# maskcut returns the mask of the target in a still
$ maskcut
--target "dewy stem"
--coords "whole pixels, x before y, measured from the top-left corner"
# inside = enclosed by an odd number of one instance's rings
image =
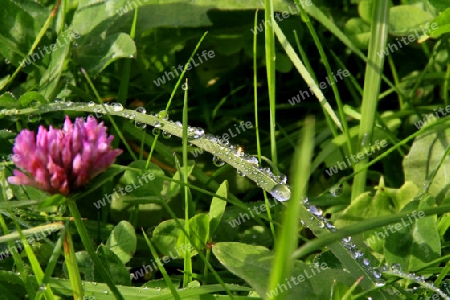
[[[90,257],[94,263],[94,267],[98,269],[100,274],[107,285],[117,300],[118,299],[125,300],[113,282],[107,270],[98,257],[90,240],[85,226],[83,222],[75,201],[69,198],[67,200],[67,204],[75,222],[76,227],[81,239],[84,246]]]

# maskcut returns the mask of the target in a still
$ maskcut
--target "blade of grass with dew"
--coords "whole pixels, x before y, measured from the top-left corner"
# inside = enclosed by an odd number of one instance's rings
[[[279,27],[275,20],[273,24],[274,31],[280,43],[284,49],[286,53],[309,87],[314,94],[318,99],[323,108],[328,114],[336,125],[342,132],[343,128],[339,119],[319,88],[299,58],[297,54],[288,41],[286,37]]]
[[[202,149],[216,156],[221,160],[229,164],[243,173],[243,175],[256,182],[260,187],[268,192],[273,196],[284,201],[290,199],[290,189],[279,177],[261,168],[251,159],[244,154],[237,154],[236,149],[219,145],[213,136],[205,134],[200,137],[190,139],[189,142]],[[152,126],[157,122],[164,128],[164,130],[174,136],[183,137],[182,128],[172,121],[159,118],[155,116],[143,114],[132,110],[124,109],[120,111],[114,111],[112,108],[108,110],[108,114],[112,116],[115,115],[125,117],[135,114],[135,121]],[[50,103],[37,108],[32,107],[23,109],[19,111],[13,110],[4,110],[5,115],[19,115],[33,113],[42,114],[51,111],[75,111],[94,112],[98,109],[104,107],[101,105],[94,105],[88,106],[85,102],[78,103],[74,102],[70,107],[62,107],[54,103]]]
[[[315,142],[314,143],[315,129],[314,118],[308,117],[305,122],[302,132],[303,139],[299,139],[299,145],[295,152],[293,159],[293,168],[292,172],[295,184],[293,190],[291,201],[286,205],[285,214],[281,228],[281,233],[275,247],[275,251],[268,291],[275,290],[280,283],[285,282],[285,279],[289,277],[292,271],[293,264],[290,258],[298,244],[298,231],[299,209],[301,203],[300,199],[304,198],[306,194],[307,186],[310,172],[309,168]],[[286,293],[281,293],[275,299],[285,299]]]
[[[332,80],[333,76],[328,60],[316,31],[312,25],[309,17],[304,10],[300,4],[299,0],[295,0],[296,5],[300,8],[300,12],[302,20],[307,26],[318,50],[321,58],[326,69],[327,73],[329,79]],[[346,140],[349,153],[353,154],[351,141],[350,134],[347,123],[345,115],[343,110],[343,106],[336,84],[331,84],[332,89],[336,100],[340,117],[343,127],[343,131],[347,138]]]
[[[255,129],[256,140],[257,156],[259,164],[261,165],[261,144],[259,132],[258,102],[258,78],[257,74],[258,68],[257,45],[257,34],[254,34],[253,39],[253,72],[254,102]],[[270,203],[267,196],[267,192],[263,191],[265,202],[266,211],[268,216],[270,229],[273,237],[275,240],[275,230],[274,225],[272,221],[272,217],[270,207]],[[255,13],[254,24],[254,32],[257,33],[258,15],[258,8]]]
[[[371,32],[371,38],[369,44],[369,50],[368,55],[370,63],[366,63],[366,71],[364,79],[364,92],[362,102],[361,112],[362,116],[359,129],[358,144],[359,148],[357,149],[358,153],[363,151],[367,147],[371,145],[373,130],[375,126],[375,116],[379,93],[380,93],[381,74],[384,66],[384,55],[380,56],[376,53],[383,53],[387,43],[389,14],[389,0],[373,1],[373,8]],[[365,191],[367,175],[367,169],[364,170],[357,174],[354,179],[352,188],[351,197],[352,202],[358,196]],[[364,158],[358,161],[354,166],[355,172],[358,172],[363,166],[367,164],[369,160],[369,156],[364,156]]]
[[[358,222],[357,226],[353,225],[344,227],[332,233],[325,234],[305,244],[294,252],[291,259],[296,259],[301,258],[325,246],[328,246],[332,243],[346,237],[356,235],[366,231],[378,228],[401,221],[401,219],[408,217],[410,212],[403,212],[397,214],[373,218],[369,220],[365,220]],[[450,212],[450,205],[442,205],[438,207],[421,208],[421,210],[427,217],[435,214],[442,214]]]
[[[189,190],[187,185],[188,181],[188,118],[188,79],[186,79],[184,91],[184,100],[182,122],[182,133],[183,161],[183,170],[180,170],[180,175],[184,184],[183,188],[185,217],[185,231],[186,229],[184,244],[187,244],[189,237],[189,206],[190,208],[189,199]],[[187,287],[192,280],[192,262],[191,253],[185,250],[184,263],[183,287]]]
[[[181,300],[180,296],[177,291],[177,290],[173,284],[164,266],[161,262],[157,253],[151,242],[148,238],[146,232],[142,228],[142,232],[144,236],[144,238],[148,246],[155,261],[159,268],[159,270],[163,276],[164,279],[171,292],[172,296],[177,300]]]

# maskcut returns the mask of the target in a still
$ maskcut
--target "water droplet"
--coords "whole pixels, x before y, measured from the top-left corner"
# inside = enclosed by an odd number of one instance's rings
[[[180,121],[176,121],[175,124],[176,125],[179,127],[182,127],[182,123]]]
[[[152,132],[153,136],[154,134],[155,136],[160,134],[161,130],[158,128],[153,128]]]
[[[28,122],[33,123],[39,122],[41,118],[40,115],[29,114],[28,117]]]
[[[276,200],[281,202],[289,200],[291,196],[291,192],[288,186],[289,185],[280,184],[276,184],[272,189],[270,192],[270,193]]]
[[[370,262],[368,258],[364,258],[363,263],[365,266],[369,266],[370,264]]]
[[[373,274],[376,279],[377,279],[381,278],[381,274],[382,276],[381,272],[380,272],[376,270],[374,270],[372,274]]]
[[[91,107],[95,106],[95,103],[92,101],[91,100],[88,104],[89,107]]]
[[[39,287],[40,290],[43,291],[47,290],[46,284],[41,284]]]
[[[216,167],[220,167],[224,165],[226,163],[215,156],[213,156],[213,163]]]
[[[172,134],[166,131],[162,131],[162,135],[164,139],[165,138],[167,139],[171,138],[172,135],[170,135]]]
[[[118,111],[122,111],[124,109],[121,103],[118,103],[114,102],[110,104],[110,106],[112,109],[112,110],[117,112]]]
[[[141,122],[135,121],[135,126],[141,129],[143,129],[147,127],[147,124]],[[146,109],[143,107],[138,107],[134,110],[137,112],[142,114],[146,114]]]
[[[67,108],[68,107],[72,106],[73,102],[69,101],[67,102],[66,103]]]
[[[106,295],[110,293],[106,290],[103,290],[102,293]]]
[[[186,83],[185,83],[182,85],[182,89],[185,90],[189,89],[188,88],[188,84]]]
[[[343,190],[342,186],[340,185],[337,185],[333,186],[330,190],[331,195],[335,197],[339,197],[342,194]]]
[[[146,114],[146,109],[143,107],[138,107],[134,110],[137,112],[144,114]]]
[[[162,125],[159,121],[155,121],[153,125],[153,127],[158,128],[162,127]]]
[[[351,236],[347,237],[342,239],[342,240],[344,243],[348,243],[351,242]]]
[[[134,57],[131,53],[129,57],[130,58],[134,58]]]
[[[322,209],[319,208],[313,205],[311,205],[308,210],[310,210],[308,211],[318,217],[322,216],[323,212]]]

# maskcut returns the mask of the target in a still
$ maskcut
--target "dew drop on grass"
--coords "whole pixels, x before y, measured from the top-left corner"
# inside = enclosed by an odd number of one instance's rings
[[[95,106],[95,103],[92,101],[91,100],[88,104],[89,107],[91,107]]]
[[[171,138],[172,135],[170,135],[172,134],[166,131],[162,131],[162,135],[164,139],[165,138],[167,139]]]
[[[35,123],[40,121],[40,115],[30,114],[28,116],[28,121],[31,123]]]
[[[219,157],[213,156],[213,157],[213,163],[216,167],[220,167],[224,165],[226,163],[218,158]]]
[[[110,104],[110,106],[112,109],[112,110],[117,112],[118,111],[122,111],[124,109],[121,103],[118,103],[114,102]]]
[[[289,200],[291,196],[291,192],[288,186],[284,184],[276,184],[272,189],[270,192],[270,193],[276,200],[281,202]]]
[[[155,121],[153,125],[153,127],[158,128],[162,127],[162,125],[159,121]]]
[[[141,122],[135,121],[135,125],[138,129],[139,128],[143,129],[147,127],[147,124]],[[143,107],[138,107],[134,110],[137,112],[142,114],[146,114],[146,109]]]
[[[330,190],[331,195],[334,197],[340,197],[338,196],[342,195],[343,189],[341,185],[337,185],[333,186]]]
[[[352,236],[348,236],[348,237],[342,239],[343,242],[346,243],[350,243],[352,238],[350,237]]]
[[[155,136],[160,134],[161,130],[160,129],[155,127],[156,128],[153,128],[152,133],[154,136],[155,134]]]

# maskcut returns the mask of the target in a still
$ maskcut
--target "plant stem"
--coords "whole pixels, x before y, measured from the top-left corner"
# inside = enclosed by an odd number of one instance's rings
[[[84,293],[81,282],[81,278],[78,267],[77,261],[74,250],[72,238],[70,232],[67,227],[67,230],[65,230],[64,245],[65,264],[66,264],[69,275],[70,282],[72,287],[73,291],[74,300],[83,299]]]
[[[67,199],[67,204],[72,215],[74,219],[76,227],[81,239],[84,246],[90,257],[94,263],[94,267],[98,269],[100,274],[105,282],[108,286],[115,297],[117,299],[125,300],[113,282],[111,278],[109,273],[98,257],[96,253],[89,237],[85,226],[83,222],[75,201],[71,199]]]

